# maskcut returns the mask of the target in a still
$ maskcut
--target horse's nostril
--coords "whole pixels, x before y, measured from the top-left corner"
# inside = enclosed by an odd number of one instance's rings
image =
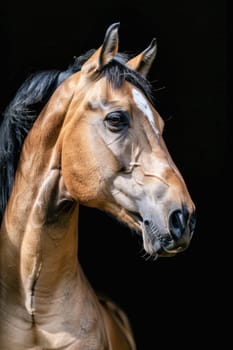
[[[187,217],[186,213],[181,210],[176,210],[172,212],[169,218],[169,224],[170,232],[174,239],[180,239],[185,230],[187,223]]]
[[[195,229],[196,225],[196,215],[194,211],[190,217],[189,223],[190,233],[193,233]]]
[[[150,224],[150,221],[146,219],[144,221],[144,225],[147,226],[151,225]]]
[[[189,217],[188,211],[185,207],[181,210],[176,210],[171,213],[169,219],[169,226],[170,232],[173,238],[176,240],[180,239],[184,232],[188,232],[191,234],[194,232],[196,225],[196,216],[194,211]],[[186,229],[188,226],[188,231]]]

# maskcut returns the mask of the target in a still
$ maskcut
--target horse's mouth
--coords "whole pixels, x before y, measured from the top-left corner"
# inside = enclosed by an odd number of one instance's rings
[[[172,257],[178,253],[183,251],[185,248],[177,246],[176,246],[175,242],[171,239],[167,239],[167,234],[163,237],[155,237],[157,236],[151,237],[151,235],[144,228],[142,231],[142,242],[144,250],[146,251],[149,256],[157,258],[160,257]]]
[[[142,242],[144,249],[150,256],[155,257],[171,257],[175,255],[180,252],[184,251],[187,247],[176,246],[174,241],[171,237],[169,233],[162,233],[156,232],[152,233],[149,228],[145,223],[142,216],[136,212],[128,212],[128,214],[134,222],[133,227],[136,233],[142,238]]]

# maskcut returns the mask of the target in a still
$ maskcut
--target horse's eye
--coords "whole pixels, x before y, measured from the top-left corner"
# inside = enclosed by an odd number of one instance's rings
[[[115,111],[108,114],[107,115],[104,120],[107,127],[112,131],[118,132],[129,126],[129,116],[127,112],[125,111]]]

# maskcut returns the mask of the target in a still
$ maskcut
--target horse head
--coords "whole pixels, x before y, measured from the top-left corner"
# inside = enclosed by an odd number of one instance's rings
[[[171,256],[187,248],[192,237],[195,226],[195,206],[191,198],[183,178],[173,161],[162,137],[164,122],[152,103],[149,83],[146,78],[156,55],[156,42],[154,38],[150,45],[144,51],[132,58],[128,58],[123,54],[118,52],[119,41],[118,32],[119,24],[115,23],[108,28],[103,43],[83,65],[81,71],[76,73],[63,83],[73,88],[72,98],[67,109],[62,130],[61,155],[62,153],[61,166],[65,186],[72,197],[83,205],[94,207],[109,213],[142,235],[144,248],[147,253],[154,256]]]

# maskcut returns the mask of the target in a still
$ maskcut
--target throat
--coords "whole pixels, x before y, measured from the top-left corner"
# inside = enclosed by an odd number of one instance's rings
[[[21,266],[24,265],[26,269],[26,274],[32,295],[38,286],[45,285],[50,286],[51,290],[57,284],[56,279],[60,281],[63,273],[68,274],[68,267],[75,266],[77,262],[77,231],[78,209],[77,205],[68,194],[65,188],[62,177],[58,169],[53,169],[50,173],[40,188],[37,195],[28,220],[21,247]],[[43,278],[45,281],[43,284]]]
[[[35,299],[35,295],[36,283],[39,277],[42,266],[42,262],[39,262],[39,260],[35,259],[35,262],[33,267],[32,274],[29,278],[27,283],[28,285],[25,289],[26,293],[25,304],[26,309],[31,316],[32,320],[32,324],[35,324],[35,320],[34,316],[36,308]]]
[[[1,261],[4,261],[4,269],[0,269],[0,279],[5,287],[7,285],[6,295],[16,295],[16,298],[31,317],[33,323],[35,314],[47,312],[44,310],[41,311],[39,305],[52,303],[55,298],[60,299],[67,285],[71,284],[77,274],[78,268],[77,249],[78,251],[78,233],[77,229],[78,217],[78,205],[69,195],[66,190],[61,173],[59,169],[51,169],[40,185],[26,183],[24,178],[19,173],[3,220],[3,224],[1,228],[0,243],[0,251]]]

